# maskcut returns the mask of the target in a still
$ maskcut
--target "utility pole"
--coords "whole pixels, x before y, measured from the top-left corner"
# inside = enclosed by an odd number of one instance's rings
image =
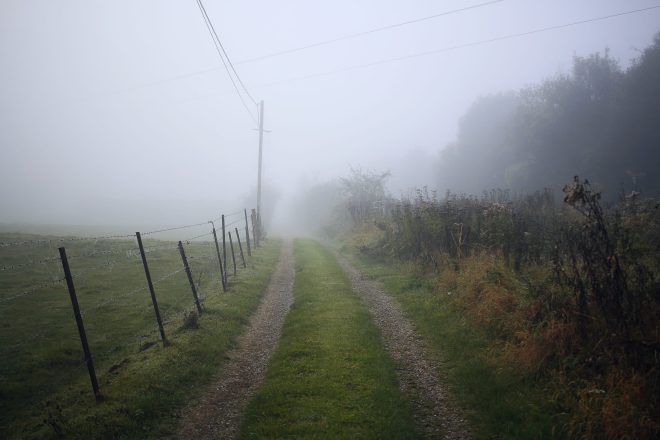
[[[261,217],[261,192],[262,170],[262,158],[264,123],[264,102],[265,101],[261,100],[259,106],[259,146],[258,169],[258,177],[257,200],[257,215],[260,220]]]

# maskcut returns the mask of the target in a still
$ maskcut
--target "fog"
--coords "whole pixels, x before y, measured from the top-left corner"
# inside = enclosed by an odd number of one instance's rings
[[[346,175],[351,167],[390,172],[389,191],[398,196],[415,187],[440,185],[436,174],[446,146],[456,141],[461,118],[479,97],[518,90],[572,70],[573,58],[606,50],[625,70],[660,30],[660,8],[511,38],[503,37],[655,6],[657,1],[618,0],[550,1],[508,0],[287,53],[281,52],[487,2],[483,1],[335,1],[331,2],[207,0],[203,2],[223,45],[251,96],[265,104],[264,168],[264,221],[280,231],[297,215],[294,208],[301,189]],[[195,1],[3,0],[0,11],[0,223],[100,225],[175,224],[203,221],[224,213],[255,206],[258,145],[257,126],[243,106],[218,55]],[[247,95],[243,97],[254,116],[258,112]]]

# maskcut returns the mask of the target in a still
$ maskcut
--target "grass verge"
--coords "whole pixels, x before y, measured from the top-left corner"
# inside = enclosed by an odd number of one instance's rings
[[[110,344],[112,356],[96,365],[103,400],[97,404],[92,397],[88,379],[84,373],[69,374],[65,365],[54,364],[48,353],[61,350],[50,342],[37,352],[27,354],[45,360],[37,365],[34,374],[45,379],[58,375],[49,373],[48,368],[61,373],[67,380],[48,387],[48,391],[16,402],[20,409],[12,411],[12,418],[5,417],[1,430],[3,439],[35,439],[66,438],[79,439],[112,438],[132,439],[161,438],[173,432],[178,422],[176,411],[217,374],[224,361],[223,354],[230,349],[257,306],[279,255],[280,241],[268,240],[253,255],[250,266],[231,279],[231,291],[222,294],[217,282],[211,281],[212,275],[208,275],[202,289],[206,294],[203,314],[196,319],[190,314],[177,313],[176,302],[191,295],[184,276],[179,278],[177,285],[164,282],[158,286],[162,297],[161,310],[173,308],[165,330],[172,345],[165,347],[152,341],[140,341],[119,352],[113,351],[112,341],[104,341],[124,328],[139,324],[134,316],[146,306],[141,303],[133,309],[125,302],[135,297],[125,298],[119,305],[112,303],[98,309],[102,319],[96,316],[97,328],[107,330],[102,337],[90,324],[88,331],[93,335],[90,344],[92,348]],[[172,255],[152,255],[151,261],[176,263],[177,251],[171,251]],[[5,375],[2,390],[25,389],[23,385],[7,381]],[[79,355],[79,346],[73,351],[76,341],[73,337],[71,349],[61,356],[74,358]],[[9,361],[2,365],[18,379],[24,380]],[[83,303],[92,290],[81,289],[79,300]],[[95,275],[89,282],[89,286],[96,286],[100,281]],[[66,323],[72,324],[70,305]],[[57,307],[66,310],[65,302]],[[204,262],[202,254],[196,264]],[[19,302],[11,307],[23,307]],[[120,282],[128,281],[126,276]]]
[[[241,438],[350,438],[373,439],[393,438],[402,439],[415,438],[408,406],[399,393],[393,363],[383,348],[379,332],[373,323],[367,310],[351,290],[350,284],[334,257],[313,240],[299,240],[295,242],[296,274],[294,289],[295,302],[285,322],[279,346],[269,364],[265,381],[249,405],[241,431]]]
[[[350,246],[344,246],[342,251],[359,269],[372,278],[380,281],[388,293],[398,300],[408,318],[413,321],[421,336],[431,349],[431,353],[442,367],[441,377],[445,377],[453,394],[469,415],[470,425],[477,438],[540,439],[563,438],[560,427],[565,419],[561,409],[552,400],[553,391],[550,387],[544,388],[543,382],[519,369],[513,363],[508,367],[499,362],[498,348],[493,335],[474,324],[453,301],[453,297],[466,294],[467,285],[473,285],[475,280],[440,280],[424,273],[413,264],[396,262],[379,257],[362,253]]]

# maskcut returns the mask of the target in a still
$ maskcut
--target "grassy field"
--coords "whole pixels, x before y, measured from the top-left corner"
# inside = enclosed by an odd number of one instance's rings
[[[373,439],[394,438],[398,439],[415,438],[407,404],[400,395],[392,362],[384,350],[379,333],[365,307],[352,292],[349,282],[334,258],[315,241],[301,240],[295,242],[296,276],[294,288],[295,301],[285,323],[279,347],[269,365],[265,381],[249,405],[241,433],[242,439],[263,438],[349,438]]]
[[[432,350],[432,354],[443,367],[439,374],[446,378],[457,399],[467,410],[471,426],[474,430],[477,438],[540,439],[564,438],[561,428],[565,416],[557,405],[553,404],[552,389],[543,389],[542,383],[515,367],[515,362],[508,369],[495,360],[499,355],[494,353],[493,336],[475,327],[452,301],[452,295],[463,295],[461,281],[451,280],[439,281],[423,273],[413,263],[401,263],[359,253],[353,246],[344,246],[343,251],[357,267],[369,276],[381,282],[388,293],[398,300],[407,316],[413,321],[421,336]]]
[[[168,432],[177,423],[172,413],[195,389],[216,374],[224,352],[228,349],[258,303],[278,256],[279,242],[270,240],[254,254],[247,269],[239,269],[237,278],[230,277],[230,292],[222,293],[214,247],[208,242],[193,241],[185,245],[194,277],[203,300],[204,312],[198,319],[191,313],[194,309],[192,295],[175,242],[146,240],[147,256],[170,346],[162,348],[140,258],[135,240],[69,240],[65,238],[4,234],[0,242],[21,244],[0,247],[0,421],[0,438],[156,438]],[[66,246],[103,398],[101,403],[95,405],[68,296],[58,256],[57,246]]]

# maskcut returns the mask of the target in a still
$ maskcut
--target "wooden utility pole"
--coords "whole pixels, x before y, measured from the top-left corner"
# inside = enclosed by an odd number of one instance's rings
[[[264,102],[265,101],[261,100],[259,106],[259,146],[258,169],[258,177],[257,200],[257,216],[261,216],[261,192],[262,170],[262,158],[264,123]]]

